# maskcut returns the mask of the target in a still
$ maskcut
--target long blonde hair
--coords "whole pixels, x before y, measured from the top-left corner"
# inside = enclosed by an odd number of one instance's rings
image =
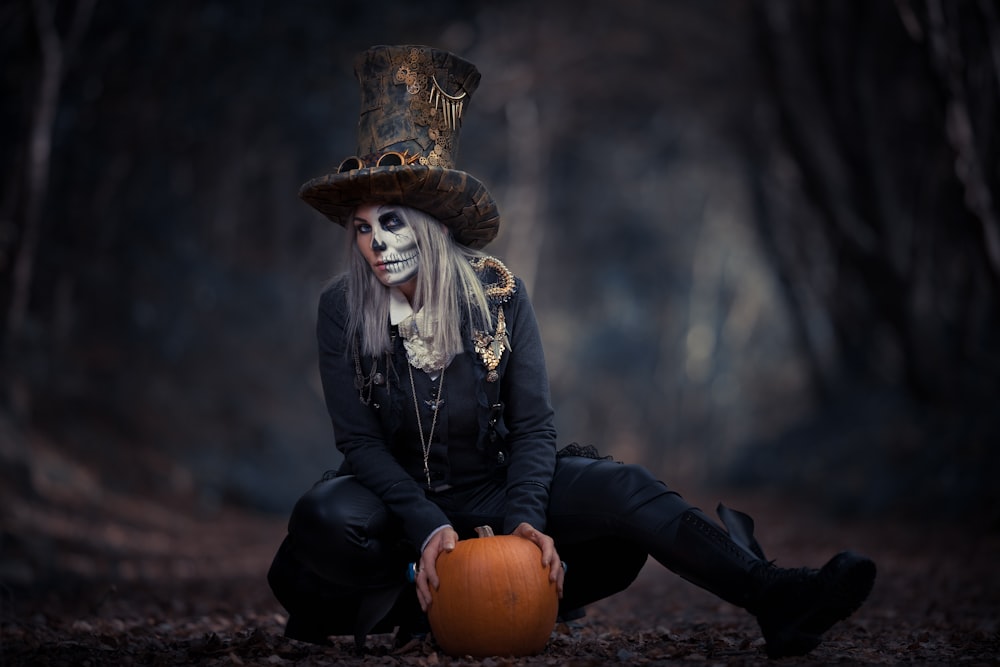
[[[455,242],[447,228],[435,218],[419,210],[398,205],[399,217],[414,230],[420,256],[416,287],[412,306],[415,312],[421,308],[437,323],[430,335],[434,338],[435,347],[444,353],[457,355],[464,352],[464,337],[472,330],[493,331],[492,317],[482,283],[469,261],[484,255]],[[347,295],[348,315],[346,330],[347,335],[358,340],[360,352],[368,357],[392,351],[389,333],[389,288],[379,282],[357,247],[353,226],[348,226],[349,252],[347,279]]]

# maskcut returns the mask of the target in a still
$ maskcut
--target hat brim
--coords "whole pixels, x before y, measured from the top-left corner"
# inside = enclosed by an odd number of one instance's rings
[[[494,239],[499,229],[499,215],[496,203],[485,186],[477,179],[463,171],[436,166],[406,165],[365,168],[319,177],[306,182],[300,189],[298,196],[332,221],[346,227],[348,218],[356,207],[364,203],[383,202],[405,205],[428,213],[450,228],[457,243],[479,250]]]

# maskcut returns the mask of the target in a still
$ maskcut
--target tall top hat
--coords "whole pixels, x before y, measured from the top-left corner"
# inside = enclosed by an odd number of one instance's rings
[[[422,46],[375,46],[356,57],[355,70],[362,90],[357,153],[342,161],[336,173],[310,180],[301,187],[299,196],[334,222],[347,227],[352,210],[363,203],[385,202],[405,205],[426,212],[448,226],[457,242],[478,250],[495,238],[500,224],[497,205],[485,186],[472,176],[455,168],[462,118],[481,77],[474,65],[448,52]]]

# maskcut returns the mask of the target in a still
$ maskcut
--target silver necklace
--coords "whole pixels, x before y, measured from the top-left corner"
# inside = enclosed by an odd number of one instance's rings
[[[444,379],[445,368],[441,369],[437,393],[432,401],[427,402],[432,409],[433,415],[430,431],[425,440],[420,411],[413,375],[413,365],[408,363],[409,377],[415,412],[423,457],[423,466],[428,488],[431,488],[431,477],[429,467],[429,456],[439,410],[444,401],[441,399]]]

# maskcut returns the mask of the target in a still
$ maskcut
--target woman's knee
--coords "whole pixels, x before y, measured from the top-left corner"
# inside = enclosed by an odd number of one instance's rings
[[[645,467],[634,464],[622,464],[607,460],[596,460],[568,457],[559,461],[553,487],[553,496],[559,505],[566,504],[578,511],[583,508],[592,506],[604,513],[626,513],[660,496],[674,493]]]
[[[349,475],[319,482],[299,500],[294,509],[289,524],[289,537],[299,560],[328,581],[344,584],[371,585],[382,581],[402,557],[394,551],[401,534],[401,528],[380,499]]]
[[[289,533],[299,539],[325,536],[328,540],[338,536],[345,542],[362,547],[372,532],[378,532],[388,520],[388,510],[380,499],[350,476],[343,476],[319,482],[300,498],[293,510],[289,523]]]

